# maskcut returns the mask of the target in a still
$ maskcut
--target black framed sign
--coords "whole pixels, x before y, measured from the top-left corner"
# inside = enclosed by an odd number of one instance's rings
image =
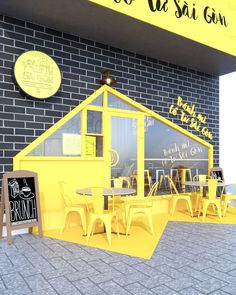
[[[5,208],[6,218],[7,237],[8,243],[12,243],[12,238],[11,231],[15,229],[30,228],[37,225],[38,229],[39,235],[42,236],[42,229],[41,220],[40,205],[38,185],[38,178],[36,173],[29,171],[21,170],[11,172],[4,174],[3,178],[2,199],[0,213],[0,237],[2,237],[3,217],[4,210]]]
[[[215,179],[222,181],[224,181],[223,169],[219,167],[213,167],[210,171],[210,176]]]

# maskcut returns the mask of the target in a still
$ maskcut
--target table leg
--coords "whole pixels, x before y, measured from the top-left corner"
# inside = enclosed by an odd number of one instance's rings
[[[108,210],[108,196],[104,196],[104,209],[107,210]]]

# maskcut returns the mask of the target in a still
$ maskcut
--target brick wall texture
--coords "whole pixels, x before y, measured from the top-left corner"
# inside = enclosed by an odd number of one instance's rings
[[[172,103],[176,104],[177,97],[181,95],[188,104],[196,103],[197,112],[207,116],[207,127],[214,137],[211,141],[192,129],[188,129],[193,133],[214,144],[215,165],[218,165],[219,155],[219,77],[212,76],[190,69],[181,67],[121,49],[113,47],[80,37],[61,32],[42,26],[0,15],[0,155],[0,180],[3,172],[12,171],[12,158],[20,151],[62,117],[70,111],[99,87],[98,81],[101,77],[101,69],[107,68],[118,81],[114,88],[165,117],[187,129],[190,128],[185,124],[181,125],[179,120],[168,113],[169,107]],[[62,84],[60,90],[51,98],[44,100],[37,100],[24,95],[14,81],[13,72],[13,67],[17,58],[22,52],[33,49],[42,51],[50,55],[58,64],[62,73]]]

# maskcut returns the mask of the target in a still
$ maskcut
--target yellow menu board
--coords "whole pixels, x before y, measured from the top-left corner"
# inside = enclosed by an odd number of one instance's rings
[[[88,156],[95,157],[96,155],[96,137],[94,136],[86,136],[86,146],[85,150],[86,156]]]
[[[89,0],[89,1],[129,16],[139,20],[180,35],[203,44],[227,53],[236,56],[236,0],[101,0]]]

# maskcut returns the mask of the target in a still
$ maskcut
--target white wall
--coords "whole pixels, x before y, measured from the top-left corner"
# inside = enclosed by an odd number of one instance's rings
[[[236,72],[219,77],[220,79],[220,165],[224,171],[224,176],[227,183],[236,183]]]

